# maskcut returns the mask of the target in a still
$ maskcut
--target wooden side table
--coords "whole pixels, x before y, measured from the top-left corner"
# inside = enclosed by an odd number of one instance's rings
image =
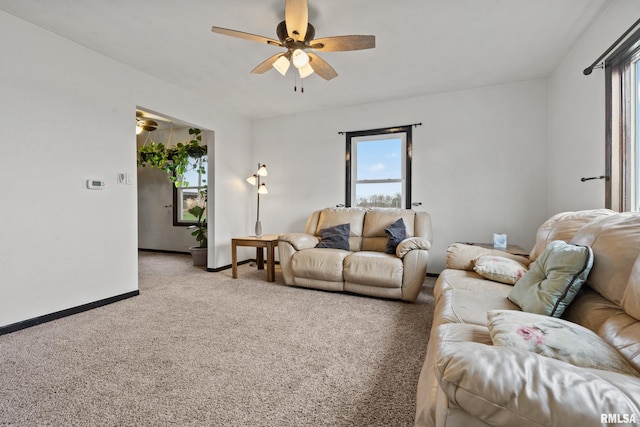
[[[232,277],[237,278],[237,246],[252,247],[256,247],[256,259],[258,269],[264,269],[264,260],[263,249],[267,247],[267,281],[271,282],[275,281],[275,271],[274,250],[278,243],[278,234],[268,234],[270,235],[255,236],[251,236],[232,238],[231,244],[232,258]]]

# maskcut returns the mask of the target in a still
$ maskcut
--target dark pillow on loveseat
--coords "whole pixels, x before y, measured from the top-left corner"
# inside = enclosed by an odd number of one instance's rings
[[[347,250],[351,249],[349,248],[350,223],[346,223],[326,228],[320,230],[321,240],[315,247],[318,248],[331,248]]]
[[[391,254],[395,254],[397,245],[403,240],[407,238],[406,231],[406,227],[402,218],[400,218],[384,230],[388,237],[387,243],[385,249],[385,253]]]

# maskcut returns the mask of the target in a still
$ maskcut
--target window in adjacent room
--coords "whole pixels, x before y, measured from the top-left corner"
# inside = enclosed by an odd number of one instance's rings
[[[346,133],[346,206],[411,208],[411,126],[396,127]]]
[[[206,206],[205,199],[206,195],[203,192],[206,186],[207,168],[207,159],[204,155],[202,158],[201,167],[195,166],[189,169],[183,176],[183,182],[189,183],[185,186],[176,187],[172,183],[174,200],[173,207],[174,225],[191,225],[196,224],[196,219],[188,210],[197,205],[202,206]],[[190,157],[189,162],[192,166],[199,164],[196,159]],[[206,219],[206,209],[203,218]]]
[[[623,43],[605,62],[606,79],[607,115],[606,155],[607,159],[606,174],[610,178],[606,184],[606,206],[612,209],[620,211],[636,211],[640,210],[640,100],[639,92],[640,88],[640,30]]]

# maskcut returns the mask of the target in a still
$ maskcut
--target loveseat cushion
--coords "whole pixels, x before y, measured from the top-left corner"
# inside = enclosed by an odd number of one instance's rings
[[[343,267],[344,259],[352,252],[339,249],[312,248],[294,253],[292,259],[292,269],[294,277],[313,279],[334,282],[342,282],[343,278]]]
[[[361,250],[361,246],[363,225],[366,209],[356,207],[350,208],[337,207],[333,208],[326,208],[320,211],[317,222],[316,228],[312,233],[320,238],[322,229],[324,229],[342,224],[349,223],[350,229],[350,239],[349,237],[350,250],[355,251]]]
[[[362,245],[361,250],[366,251],[377,251],[384,252],[389,238],[384,230],[401,218],[405,226],[406,237],[412,237],[417,234],[414,233],[416,212],[406,209],[384,208],[371,208],[366,213],[364,219],[362,235]]]
[[[402,287],[403,275],[403,263],[397,256],[379,252],[360,251],[350,254],[344,261],[344,278],[345,282],[360,284],[364,284],[371,286],[393,288],[398,288]]]

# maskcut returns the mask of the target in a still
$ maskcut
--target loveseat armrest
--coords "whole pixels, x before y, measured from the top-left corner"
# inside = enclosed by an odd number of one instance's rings
[[[493,426],[532,426],[549,425],[602,426],[602,416],[633,416],[640,419],[640,379],[627,375],[612,372],[583,368],[524,350],[493,346],[472,342],[449,342],[440,347],[435,366],[437,379],[451,406],[455,406]],[[624,425],[637,425],[631,422]]]
[[[409,251],[414,250],[427,250],[431,249],[431,242],[423,238],[419,237],[412,237],[403,240],[397,245],[396,250],[396,254],[399,258],[403,258]]]
[[[309,234],[303,233],[285,233],[279,235],[279,241],[283,241],[289,243],[296,250],[300,250],[312,248],[316,246],[319,242],[319,239],[315,236]]]

